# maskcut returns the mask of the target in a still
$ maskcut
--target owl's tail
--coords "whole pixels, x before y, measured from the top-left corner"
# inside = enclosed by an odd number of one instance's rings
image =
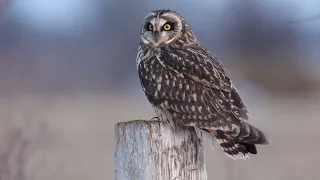
[[[216,137],[217,141],[224,152],[227,156],[235,160],[239,159],[243,159],[244,160],[249,159],[249,153],[253,154],[257,154],[257,150],[255,145],[253,144],[248,144],[236,142],[235,140],[230,139],[222,137],[221,137],[217,135]]]
[[[212,150],[216,150],[215,149],[216,144],[220,144],[219,145],[227,156],[235,160],[240,159],[244,159],[244,160],[249,158],[249,153],[256,154],[257,152],[256,148],[254,144],[249,144],[239,143],[234,140],[230,139],[227,138],[221,135],[215,134],[215,135],[205,130],[195,127],[196,132],[199,138],[203,140],[205,144],[207,144]]]
[[[264,133],[257,128],[250,124],[246,122],[244,125],[245,128],[242,128],[239,133],[237,137],[230,138],[226,138],[229,136],[226,132],[219,131],[219,130],[215,133],[214,134],[220,146],[227,156],[231,157],[233,159],[249,159],[249,153],[253,154],[257,154],[257,150],[255,144],[268,144],[269,142],[267,138]]]
[[[255,145],[256,144],[268,144],[268,140],[264,134],[264,133],[250,125],[251,132],[243,134],[241,133],[238,135],[244,135],[240,137],[242,140],[238,139],[239,137],[236,137],[233,139],[228,138],[227,134],[219,130],[215,132],[209,130],[201,129],[195,126],[194,127],[196,131],[199,138],[203,140],[205,144],[208,144],[214,151],[215,147],[215,143],[216,145],[218,143],[221,148],[227,156],[235,160],[239,159],[243,159],[244,160],[249,159],[249,154],[257,154],[257,149]]]

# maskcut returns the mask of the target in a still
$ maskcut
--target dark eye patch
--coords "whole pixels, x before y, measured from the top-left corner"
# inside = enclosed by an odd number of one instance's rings
[[[145,24],[144,29],[148,31],[150,31],[149,27],[153,25],[149,22],[148,22],[146,23]]]

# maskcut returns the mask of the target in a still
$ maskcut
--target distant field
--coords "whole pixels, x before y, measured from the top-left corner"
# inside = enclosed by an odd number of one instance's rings
[[[72,179],[83,180],[106,180],[113,179],[113,159],[114,137],[113,132],[114,124],[119,121],[127,121],[131,119],[147,119],[155,115],[141,92],[131,98],[122,95],[110,97],[105,95],[89,94],[80,94],[71,96],[43,95],[23,95],[12,97],[0,97],[0,179],[9,180],[18,180],[20,176],[27,180],[68,180]],[[290,99],[277,99],[273,98],[259,99],[251,97],[247,102],[250,110],[253,123],[262,129],[269,135],[271,142],[269,146],[258,146],[259,155],[253,157],[248,161],[234,161],[227,159],[219,149],[215,152],[207,151],[207,167],[209,179],[246,180],[268,180],[272,179],[309,180],[318,180],[320,176],[319,166],[320,162],[319,149],[320,102],[302,99],[298,100]]]

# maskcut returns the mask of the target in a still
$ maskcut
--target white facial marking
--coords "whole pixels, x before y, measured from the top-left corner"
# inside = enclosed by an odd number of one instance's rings
[[[158,24],[159,30],[160,31],[164,24],[167,23],[167,20],[166,20],[162,18],[160,18],[158,23],[160,24]]]
[[[169,44],[170,43],[177,38],[175,37],[171,39],[166,42],[165,44]]]
[[[154,17],[150,22],[152,24],[153,28],[155,28],[155,24],[156,20]]]
[[[141,36],[142,41],[146,44],[149,44],[149,41],[148,41]]]

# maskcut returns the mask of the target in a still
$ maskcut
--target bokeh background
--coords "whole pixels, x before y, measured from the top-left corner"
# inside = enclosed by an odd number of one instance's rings
[[[320,176],[319,136],[320,118],[320,0],[314,0],[178,0],[174,1],[120,0],[0,0],[0,180],[100,180],[113,179],[114,169],[114,126],[116,122],[138,119],[149,119],[155,116],[141,89],[137,75],[135,61],[139,40],[140,27],[144,16],[151,10],[161,8],[169,8],[180,12],[189,22],[194,31],[203,44],[220,58],[241,94],[251,113],[251,122],[265,131],[272,142],[269,146],[258,146],[259,155],[252,157],[250,161],[231,161],[219,149],[215,152],[208,152],[206,157],[209,179],[237,180],[242,179],[277,180],[319,180]]]

